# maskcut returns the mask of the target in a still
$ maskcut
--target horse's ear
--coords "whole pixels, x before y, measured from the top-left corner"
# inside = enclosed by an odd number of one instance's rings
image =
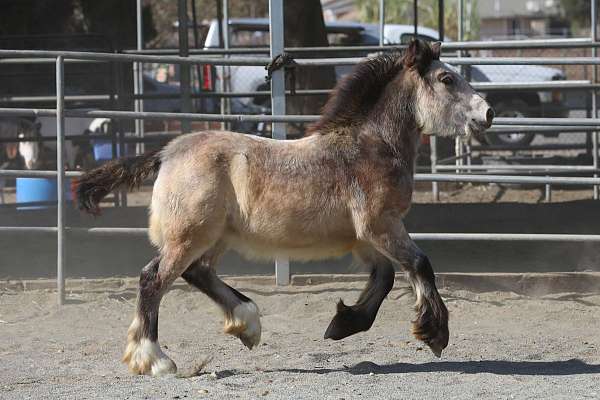
[[[403,64],[405,68],[413,68],[417,69],[420,75],[423,75],[430,65],[433,60],[433,55],[431,46],[427,43],[418,39],[414,39],[409,45],[403,57]]]
[[[438,41],[431,44],[431,48],[432,52],[433,60],[439,60],[440,56],[442,43]]]
[[[410,42],[406,50],[405,51],[403,58],[403,64],[405,68],[411,68],[415,65],[417,57],[417,53],[419,52],[419,41],[415,39]]]

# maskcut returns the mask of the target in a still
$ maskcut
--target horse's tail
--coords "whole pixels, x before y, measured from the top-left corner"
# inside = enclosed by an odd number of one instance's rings
[[[130,189],[136,188],[147,178],[156,174],[160,168],[161,160],[160,151],[156,150],[139,156],[118,159],[110,161],[99,167],[91,170],[85,173],[78,179],[73,181],[72,188],[74,195],[77,199],[79,209],[92,214],[98,215],[100,212],[99,203],[105,196],[119,187],[125,185]]]

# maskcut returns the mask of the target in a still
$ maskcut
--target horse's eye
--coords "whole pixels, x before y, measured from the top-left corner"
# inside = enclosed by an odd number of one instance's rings
[[[439,78],[440,81],[446,85],[451,85],[453,82],[454,81],[452,75],[448,74],[442,74]]]

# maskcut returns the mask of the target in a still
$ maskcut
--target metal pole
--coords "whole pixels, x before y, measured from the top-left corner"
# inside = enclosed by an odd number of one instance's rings
[[[194,43],[194,50],[198,51],[200,47],[198,31],[198,25],[196,9],[196,0],[192,0],[191,4],[192,18],[192,28]],[[198,94],[202,94],[201,91],[202,91],[201,78],[202,77],[201,68],[202,68],[200,64],[196,64],[195,67],[196,74],[196,78],[193,82],[192,86],[196,88]],[[205,101],[201,100],[201,104],[200,109],[205,110]]]
[[[438,38],[440,41],[444,41],[445,35],[445,20],[444,22],[445,17],[444,0],[438,0]]]
[[[462,41],[464,36],[464,21],[463,4],[464,0],[458,0],[457,4],[458,10],[457,9],[458,21],[458,31],[457,33],[458,37],[458,41]],[[461,166],[463,161],[462,154],[462,142],[460,138],[456,136],[455,141],[455,157],[456,155],[455,164],[457,166]],[[463,66],[460,66],[460,71],[461,75],[465,76],[465,71]],[[463,55],[462,51],[458,51],[457,54],[458,57],[462,57]],[[455,173],[459,173],[458,168]]]
[[[384,46],[384,42],[385,14],[385,0],[379,0],[379,44],[380,46]]]
[[[591,0],[591,39],[593,42],[597,42],[597,0]],[[599,160],[598,131],[594,131],[592,134],[593,167],[597,169],[599,165]],[[592,91],[592,118],[598,118],[597,96],[597,92],[594,88]],[[598,77],[597,64],[593,64],[593,83],[596,84]],[[598,201],[599,198],[599,186],[593,186],[593,198]],[[597,57],[597,47],[592,47],[592,56],[593,58]],[[595,172],[594,177],[598,176]]]
[[[140,62],[133,62],[134,78],[134,94],[139,95],[143,95],[144,92],[143,87],[143,64]],[[137,50],[139,51],[143,50],[143,32],[142,9],[142,0],[136,0],[137,39]],[[135,131],[136,137],[144,137],[144,120],[135,120]],[[144,109],[143,104],[144,100],[140,98],[134,101],[134,110],[141,113]],[[145,144],[142,142],[136,144],[136,154],[141,154],[145,152]],[[121,154],[122,157],[125,154]]]
[[[269,0],[270,32],[270,54],[272,58],[284,52],[284,21],[283,0]],[[279,69],[273,72],[271,82],[271,93],[272,115],[285,115],[286,111],[285,96],[285,82],[284,69]],[[290,270],[289,259],[278,257],[275,262],[276,285],[289,285],[290,281]],[[285,140],[286,136],[286,125],[281,123],[274,122],[272,125],[272,137],[276,139]]]
[[[224,25],[224,20],[223,11],[224,9],[222,0],[216,0],[216,13],[218,29],[218,47],[225,52],[224,45],[225,47],[224,31],[226,27]],[[221,92],[225,91],[224,90],[224,81],[223,77],[225,73],[225,70],[223,66],[215,67],[215,72],[217,72],[219,77],[217,80],[218,87]],[[221,114],[225,114],[225,99],[220,97],[219,102],[219,108]],[[220,125],[222,130],[226,130],[227,126],[225,121],[222,121]]]
[[[230,44],[229,27],[228,0],[223,0],[223,18],[221,22],[222,26],[223,38],[223,45],[225,50],[229,50]],[[230,78],[231,70],[230,66],[223,66],[221,75],[222,77],[222,91],[226,93],[230,91]],[[223,114],[231,114],[231,98],[224,98],[221,102],[222,107],[221,112]],[[224,129],[229,129],[230,124],[225,123]],[[225,58],[229,58],[226,54]]]
[[[178,15],[179,25],[178,29],[179,39],[179,56],[184,57],[188,57],[189,53],[188,36],[187,0],[179,0],[178,7]],[[190,113],[192,108],[191,106],[190,73],[190,64],[180,64],[180,79],[181,101],[181,111],[185,113]],[[191,123],[187,120],[181,120],[181,133],[187,133],[191,131]]]
[[[443,41],[445,37],[444,16],[444,9],[443,0],[439,0],[438,5],[438,40]],[[437,173],[436,165],[437,167],[437,138],[434,136],[430,136],[430,153],[431,173]],[[439,202],[439,191],[438,182],[432,182],[432,197],[433,202]]]
[[[418,36],[418,28],[417,30],[418,24],[418,0],[414,0],[413,5],[413,12],[414,32],[414,37],[417,38]]]
[[[464,27],[464,14],[463,10],[464,0],[458,0],[457,4],[458,10],[457,9],[458,23],[457,29],[458,31],[458,37],[457,41],[461,42],[463,41],[464,33],[463,31]]]
[[[432,175],[437,173],[437,139],[435,135],[430,136],[430,153],[431,171]],[[439,191],[438,182],[434,181],[432,183],[432,193],[433,199],[432,197],[433,202],[439,202]]]
[[[65,299],[65,273],[64,269],[65,261],[65,198],[64,194],[65,186],[65,172],[64,149],[64,143],[65,139],[64,126],[64,60],[62,56],[56,58],[56,121],[57,175],[57,280],[58,304],[63,306]]]

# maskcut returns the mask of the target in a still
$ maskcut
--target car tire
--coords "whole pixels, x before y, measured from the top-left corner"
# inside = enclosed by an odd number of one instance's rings
[[[484,141],[489,145],[512,146],[519,147],[529,145],[535,137],[534,133],[514,132],[515,133],[497,134],[484,134]],[[526,111],[530,108],[524,101],[516,99],[506,102],[501,102],[494,105],[494,109],[496,117],[523,118],[528,116]]]

